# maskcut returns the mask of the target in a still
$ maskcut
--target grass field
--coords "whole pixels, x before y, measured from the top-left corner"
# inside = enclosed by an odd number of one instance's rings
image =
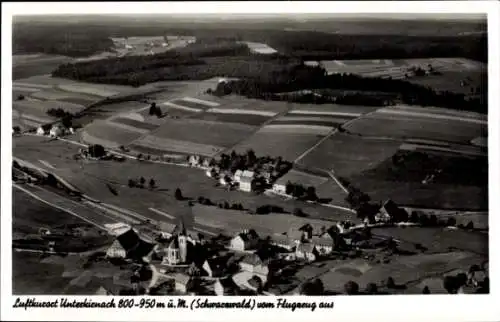
[[[23,100],[21,101],[13,101],[13,109],[15,109],[22,113],[37,115],[40,115],[40,112],[46,115],[46,112],[50,109],[56,109],[60,108],[68,112],[73,114],[77,113],[81,111],[85,108],[84,106],[71,103],[67,102],[61,102],[56,100],[38,101]]]
[[[22,144],[15,144],[13,155],[33,163],[43,168],[54,172],[91,197],[132,210],[157,220],[166,219],[148,210],[152,207],[166,212],[175,215],[182,211],[185,201],[181,202],[175,200],[174,193],[178,186],[185,197],[196,198],[203,196],[209,198],[215,202],[224,201],[241,203],[247,209],[255,210],[256,207],[267,204],[278,205],[291,213],[295,207],[299,207],[312,218],[322,218],[328,220],[352,219],[353,215],[349,212],[317,206],[300,201],[292,200],[287,201],[279,198],[237,191],[230,191],[220,188],[215,188],[213,179],[206,177],[203,172],[197,169],[128,160],[122,163],[106,161],[99,162],[89,161],[74,162],[71,151],[79,149],[73,145],[59,141],[50,141],[46,139]],[[128,188],[128,180],[143,177],[147,180],[154,178],[158,187],[155,191]],[[56,169],[49,169],[39,162],[40,158],[49,163]],[[112,194],[106,184],[112,185],[117,191],[118,195]]]
[[[78,218],[35,199],[19,189],[13,189],[13,214],[12,219],[13,235],[37,234],[40,228],[46,228],[50,229],[67,225],[79,224],[85,227],[88,223]]]
[[[37,75],[42,75],[49,74],[59,66],[59,65],[70,62],[72,59],[68,57],[55,55],[48,55],[43,54],[39,55],[13,55],[13,63],[12,76],[14,80],[25,78]]]
[[[434,276],[441,277],[447,272],[459,269],[467,271],[471,264],[480,264],[483,257],[468,253],[458,252],[440,254],[423,254],[411,256],[404,256],[393,258],[388,264],[372,264],[360,259],[355,259],[336,266],[326,273],[320,276],[326,290],[343,292],[344,285],[349,281],[355,281],[359,286],[363,291],[368,283],[376,283],[380,286],[389,277],[393,277],[397,285],[404,285],[417,283],[425,278]]]
[[[199,113],[189,118],[196,119],[213,122],[230,123],[244,124],[251,126],[258,126],[264,123],[269,120],[268,116],[257,115],[247,114],[240,114],[236,113],[232,114],[226,113],[216,113],[211,112],[207,113]]]
[[[470,113],[459,116],[458,112],[453,112],[454,116],[445,110],[438,114],[435,110],[429,109],[428,113],[425,108],[418,109],[418,108],[401,106],[403,107],[393,107],[380,109],[373,113],[368,114],[360,118],[349,124],[346,128],[349,132],[365,136],[386,137],[401,139],[423,139],[456,143],[462,143],[467,144],[473,139],[479,136],[486,136],[487,132],[487,120],[484,119]]]
[[[283,129],[273,129],[272,131],[265,129],[261,129],[246,140],[238,144],[235,148],[236,151],[244,152],[249,149],[253,149],[257,155],[267,155],[276,157],[280,155],[283,159],[293,161],[301,154],[321,139],[326,131],[322,130],[323,135],[307,133],[299,133],[294,129],[287,130]]]
[[[142,134],[134,131],[127,130],[124,128],[105,121],[97,120],[86,126],[84,130],[81,134],[81,139],[85,142],[89,144],[100,144],[104,146],[114,148],[118,147],[122,145],[126,145],[137,139],[138,139]]]
[[[310,186],[316,187],[326,182],[329,178],[325,176],[320,176],[306,173],[292,169],[286,174],[277,181],[278,184],[285,184],[288,182],[295,183],[299,183],[307,187]]]
[[[301,160],[300,164],[307,167],[328,170],[334,169],[336,174],[340,176],[348,176],[376,166],[384,160],[390,157],[398,150],[400,143],[395,141],[389,140],[367,139],[340,133],[336,133],[324,141]]]
[[[150,153],[156,152],[155,155],[161,155],[173,153],[187,154],[198,154],[206,156],[213,156],[223,150],[224,150],[224,147],[205,144],[201,144],[188,141],[171,139],[169,138],[161,138],[155,135],[148,135],[134,141],[131,145],[131,147]]]
[[[165,138],[192,142],[198,144],[204,144],[225,147],[229,147],[235,144],[251,135],[256,128],[240,124],[221,123],[188,119],[180,120],[167,119],[161,127],[152,134],[159,138]]]

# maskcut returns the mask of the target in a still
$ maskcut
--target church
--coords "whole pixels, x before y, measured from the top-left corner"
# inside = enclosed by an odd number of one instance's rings
[[[176,226],[168,243],[166,244],[168,245],[164,250],[164,254],[162,264],[171,265],[175,265],[186,264],[188,259],[188,251],[189,247],[188,243],[192,243],[188,239],[187,232],[183,220],[181,220],[180,224]]]

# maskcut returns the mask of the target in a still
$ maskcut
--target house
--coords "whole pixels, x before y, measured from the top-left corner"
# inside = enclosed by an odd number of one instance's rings
[[[319,236],[313,236],[310,241],[311,244],[314,244],[317,250],[320,255],[326,255],[331,254],[335,246],[335,239],[334,232],[326,232]]]
[[[44,130],[42,126],[39,126],[37,129],[36,134],[39,135],[46,135],[46,131]]]
[[[301,243],[296,247],[295,254],[298,259],[304,259],[310,262],[312,262],[316,260],[319,255],[319,253],[315,244],[311,243]]]
[[[269,273],[269,266],[270,258],[266,258],[258,254],[250,254],[245,256],[240,263],[240,268],[244,271],[252,273],[257,275],[267,282],[267,277]]]
[[[292,251],[293,249],[296,245],[293,240],[291,240],[289,236],[286,234],[274,234],[271,238],[271,244],[280,247],[289,251]]]
[[[255,173],[255,172],[247,170],[245,170],[241,175],[241,177],[239,183],[239,189],[242,191],[248,192],[252,191],[252,184],[254,179]]]
[[[140,260],[149,261],[149,257],[153,252],[155,248],[155,245],[140,238],[136,231],[131,228],[127,231],[117,237],[106,253],[106,257],[117,258],[127,258],[136,260]]]
[[[173,277],[175,286],[175,290],[182,293],[186,293],[190,291],[193,287],[194,282],[192,278],[190,276],[183,274],[179,273],[175,273],[172,277]]]
[[[379,213],[375,216],[375,220],[381,222],[379,221],[384,222],[392,220],[390,219],[398,218],[401,211],[401,210],[394,201],[393,201],[389,199],[382,205],[379,211]]]
[[[306,224],[304,225],[297,230],[300,232],[301,232],[301,240],[310,240],[313,236],[313,228],[310,224]]]
[[[238,183],[240,182],[243,171],[238,169],[238,171],[237,169],[233,177],[235,182],[239,182]]]
[[[52,137],[58,137],[64,134],[64,129],[59,125],[53,125],[49,132],[49,136]]]
[[[252,230],[245,230],[237,235],[231,239],[230,244],[230,248],[234,250],[240,251],[244,251],[252,249],[254,249],[257,245],[259,241],[259,238],[255,230],[251,229]]]
[[[286,185],[283,183],[278,183],[278,182],[273,184],[272,189],[273,191],[279,194],[286,194]]]
[[[239,291],[239,287],[238,286],[231,277],[226,278],[222,279],[217,279],[215,283],[214,284],[214,291],[217,296],[233,296],[238,295]]]
[[[199,166],[200,162],[200,157],[196,155],[191,155],[190,157],[189,155],[188,162],[190,166]]]

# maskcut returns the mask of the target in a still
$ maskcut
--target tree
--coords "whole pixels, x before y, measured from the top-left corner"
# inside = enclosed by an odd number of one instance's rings
[[[474,273],[478,271],[480,271],[480,269],[479,265],[475,264],[471,265],[468,272],[470,273]]]
[[[344,291],[345,289],[346,294],[351,295],[355,295],[359,293],[359,286],[356,282],[352,281],[348,281],[344,286]]]
[[[224,203],[224,209],[229,209],[230,207],[229,203],[226,201]]]
[[[429,220],[429,225],[432,226],[437,226],[438,222],[437,216],[435,214],[431,214],[433,215],[430,215]]]
[[[149,182],[149,187],[150,189],[154,189],[156,187],[156,183],[154,179],[152,177]]]
[[[452,217],[449,217],[446,224],[449,227],[454,227],[456,224],[456,219]]]
[[[419,221],[419,215],[417,211],[412,211],[410,216],[409,221],[413,223],[418,223]]]
[[[422,213],[419,218],[419,223],[423,226],[428,226],[429,224],[429,219],[427,215],[423,213]]]
[[[18,94],[17,100],[24,100],[25,98],[25,96],[21,94],[19,96]]]
[[[63,117],[61,121],[63,126],[66,128],[68,128],[72,127],[72,117],[71,115],[67,115]]]
[[[467,225],[464,227],[469,230],[470,230],[474,229],[474,225],[472,221],[469,221]]]
[[[369,294],[377,294],[378,292],[378,288],[376,284],[374,283],[369,283],[366,288],[366,292]]]
[[[298,208],[294,208],[293,213],[294,216],[303,217],[304,217],[304,213],[302,209],[297,207]]]
[[[456,294],[459,288],[456,277],[452,276],[446,276],[443,280],[443,286],[447,291],[450,294]]]
[[[294,186],[289,180],[286,185],[286,191],[285,189],[286,194],[291,195],[293,193],[294,189]]]
[[[94,158],[99,158],[104,156],[105,154],[105,150],[103,146],[98,144],[93,145],[89,146],[88,151],[89,151],[89,155]]]
[[[183,200],[183,196],[181,191],[178,187],[175,191],[175,196],[176,200]]]
[[[318,198],[316,194],[316,190],[314,186],[309,186],[306,191],[307,199],[312,201],[316,201]]]
[[[155,110],[155,115],[159,118],[161,118],[163,113],[162,112],[162,111],[158,106]]]
[[[150,107],[149,111],[149,115],[155,115],[156,113],[156,104],[157,103],[153,102]]]
[[[388,277],[386,284],[387,288],[395,288],[395,286],[396,286],[393,278],[392,277]]]
[[[466,284],[468,279],[466,274],[464,273],[458,273],[455,278],[457,283],[457,287],[459,288],[465,285]]]
[[[146,181],[144,177],[141,177],[139,181],[140,185],[143,186],[145,186],[143,185],[147,182]]]
[[[431,294],[430,290],[428,286],[425,286],[422,291],[422,294]]]

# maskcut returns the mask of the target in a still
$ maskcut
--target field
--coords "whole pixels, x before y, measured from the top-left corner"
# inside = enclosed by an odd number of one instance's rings
[[[276,184],[286,184],[287,182],[296,183],[300,183],[306,187],[311,186],[316,187],[326,182],[329,178],[325,176],[321,176],[310,174],[292,169],[286,174],[284,176],[277,180]]]
[[[352,73],[367,77],[391,77],[394,79],[404,79],[407,73],[410,79],[426,79],[433,76],[420,76],[422,77],[411,76],[410,67],[418,67],[426,70],[430,64],[435,71],[442,73],[453,72],[459,72],[464,79],[471,72],[480,72],[484,70],[484,66],[482,63],[460,58],[428,58],[426,59],[385,60],[346,60],[320,61],[321,65],[326,69],[329,74],[338,73]],[[305,64],[314,65],[318,63],[314,61],[310,61]]]
[[[381,162],[392,156],[399,149],[400,143],[392,140],[370,139],[348,135],[340,133],[336,133],[325,140],[302,159],[298,162],[304,166],[310,168],[317,168],[325,170],[329,170],[334,169],[337,176],[348,176],[376,166]]]
[[[278,52],[277,50],[267,45],[268,44],[253,42],[242,42],[244,43],[250,48],[251,52],[253,52],[259,54],[274,54]]]
[[[191,43],[196,41],[196,38],[187,36],[166,36],[166,40],[164,36],[147,36],[143,37],[135,36],[134,37],[120,38],[111,38],[117,51],[119,56],[139,55],[156,54],[175,49],[184,47]]]
[[[56,55],[36,54],[32,55],[13,55],[13,63],[12,76],[14,80],[25,78],[37,75],[49,74],[61,64],[67,63],[71,61],[72,59],[68,57]]]
[[[160,140],[166,139],[169,140],[176,140],[194,143],[196,145],[205,145],[213,147],[219,150],[230,147],[249,136],[255,131],[254,127],[239,124],[221,123],[198,120],[186,119],[182,120],[166,119],[160,128],[151,134]]]
[[[399,106],[380,109],[375,112],[366,115],[358,119],[346,126],[346,130],[352,133],[364,136],[385,137],[400,139],[419,139],[467,144],[473,139],[480,136],[487,136],[487,121],[486,116],[482,115],[461,114],[460,112],[447,113],[446,110],[437,112],[431,109],[413,107]]]
[[[31,234],[37,234],[40,228],[46,228],[51,229],[64,226],[65,225],[74,225],[76,224],[84,226],[88,225],[88,223],[78,218],[35,199],[19,189],[13,189],[13,214],[12,218],[13,232],[13,236],[19,236]]]
[[[349,281],[355,281],[363,291],[368,283],[375,283],[379,285],[386,281],[389,276],[393,277],[397,285],[411,286],[418,283],[428,277],[434,277],[441,278],[447,272],[459,270],[466,272],[472,264],[480,264],[484,257],[462,252],[450,252],[452,253],[434,254],[422,254],[411,256],[405,256],[397,257],[386,264],[373,264],[361,259],[355,259],[341,264],[334,267],[319,277],[323,282],[326,289],[332,291],[343,292],[344,285]],[[441,289],[441,294],[447,292]]]
[[[249,149],[253,149],[257,155],[265,156],[267,155],[276,157],[280,156],[285,160],[293,161],[302,153],[319,141],[329,131],[322,128],[301,128],[294,126],[288,128],[278,126],[278,128],[272,128],[266,127],[262,128],[246,140],[238,144],[235,148],[236,151],[243,152]]]
[[[122,145],[126,145],[137,139],[141,136],[141,132],[133,131],[129,130],[114,124],[110,122],[99,120],[97,120],[86,126],[84,130],[81,134],[81,138],[85,143],[92,144],[100,144],[104,146],[109,147],[116,148]]]
[[[287,201],[280,198],[259,195],[238,191],[230,191],[220,188],[215,188],[213,179],[206,177],[202,171],[193,168],[164,165],[128,160],[122,163],[107,161],[98,162],[92,161],[86,161],[76,162],[72,160],[73,151],[78,151],[78,147],[61,141],[51,141],[35,137],[26,143],[23,136],[21,142],[14,145],[13,155],[59,175],[83,192],[102,201],[132,210],[156,220],[166,220],[148,209],[152,207],[174,215],[181,214],[186,201],[180,202],[175,200],[174,193],[177,186],[181,189],[184,196],[191,198],[206,197],[215,202],[224,201],[241,203],[247,209],[255,210],[256,207],[267,204],[278,205],[291,213],[295,207],[299,207],[312,218],[321,218],[328,220],[351,219],[353,215],[349,212],[317,206],[300,201],[292,200]],[[128,187],[128,179],[143,177],[147,180],[154,178],[158,188],[152,191]],[[106,184],[112,185],[119,195],[112,194]],[[50,168],[39,162],[43,155],[43,161],[53,166]]]

